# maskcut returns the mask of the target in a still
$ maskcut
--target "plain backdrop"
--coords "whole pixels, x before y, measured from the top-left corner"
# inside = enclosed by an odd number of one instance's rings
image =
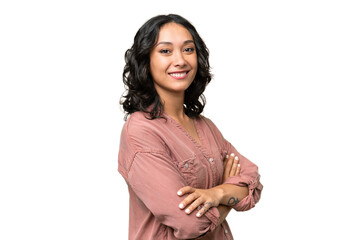
[[[254,209],[247,212],[231,212],[227,218],[235,239],[359,239],[359,207],[360,115],[359,111],[360,95],[360,9],[358,1],[307,0],[297,1],[125,1],[83,1],[79,0],[47,1],[5,1],[0,2],[0,215],[0,240],[35,239],[41,240],[86,239],[128,239],[128,191],[125,182],[117,170],[117,155],[124,114],[118,103],[123,90],[122,75],[125,51],[131,47],[135,33],[144,22],[155,15],[173,13],[180,14],[194,24],[210,50],[210,61],[214,78],[204,93],[208,101],[203,114],[213,120],[225,137],[245,156],[258,165],[264,187],[261,200]]]

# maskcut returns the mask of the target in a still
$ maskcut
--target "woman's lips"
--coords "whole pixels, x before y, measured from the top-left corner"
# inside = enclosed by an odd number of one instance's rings
[[[177,72],[169,73],[170,76],[176,79],[183,79],[187,77],[189,72],[190,71],[184,71],[182,72]]]

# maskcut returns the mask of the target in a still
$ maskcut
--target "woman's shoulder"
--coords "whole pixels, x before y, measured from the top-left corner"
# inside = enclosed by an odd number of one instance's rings
[[[138,111],[131,114],[125,123],[123,127],[121,137],[121,141],[132,146],[137,150],[146,148],[147,149],[158,149],[163,146],[163,141],[161,136],[161,132],[162,124],[161,119],[156,119],[150,120],[146,113]]]
[[[144,131],[149,132],[147,131],[153,130],[160,126],[161,126],[161,124],[160,119],[150,119],[148,114],[144,112],[138,111],[131,114],[125,123],[124,126],[128,132],[129,133],[133,133],[135,134]]]
[[[166,150],[164,142],[159,134],[157,133],[155,120],[151,120],[146,118],[146,114],[142,112],[133,112],[128,118],[123,126],[121,134],[120,142],[119,155],[119,170],[122,175],[127,179],[128,173],[131,167],[136,155],[139,153],[147,153],[151,154],[156,153],[160,153],[165,154]]]

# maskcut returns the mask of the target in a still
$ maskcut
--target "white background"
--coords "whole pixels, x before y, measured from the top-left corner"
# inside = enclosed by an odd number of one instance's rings
[[[0,239],[53,239],[127,239],[128,197],[126,184],[117,170],[117,155],[124,114],[117,103],[123,91],[122,74],[125,52],[131,45],[136,31],[148,19],[159,14],[177,13],[191,21],[207,44],[211,54],[210,61],[214,78],[206,90],[207,105],[203,114],[212,119],[225,136],[240,152],[258,165],[264,187],[262,198],[252,211],[240,213],[233,212],[227,217],[236,239],[359,239],[359,198],[360,96],[360,13],[358,1],[307,1],[236,1],[185,1],[82,1],[78,0],[50,1],[9,1],[0,2],[0,196]]]

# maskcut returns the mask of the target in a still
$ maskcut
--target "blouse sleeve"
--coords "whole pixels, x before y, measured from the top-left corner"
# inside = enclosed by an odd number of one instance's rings
[[[232,207],[237,211],[246,211],[254,207],[257,202],[259,201],[263,187],[259,180],[260,180],[260,176],[258,172],[258,167],[253,163],[243,156],[233,147],[231,143],[224,139],[225,147],[228,154],[234,153],[235,155],[239,157],[239,162],[241,166],[240,174],[236,176],[230,177],[223,184],[232,184],[243,187],[246,186],[249,188],[249,195],[247,196],[235,205]]]
[[[211,208],[206,214],[199,218],[195,216],[194,212],[188,215],[178,207],[179,203],[187,196],[178,197],[177,191],[186,185],[185,181],[181,176],[177,168],[168,155],[164,152],[155,152],[141,151],[135,153],[127,175],[127,182],[137,196],[161,223],[174,229],[174,237],[181,239],[185,239],[196,238],[207,233],[215,229],[220,217],[219,211],[215,208]]]

